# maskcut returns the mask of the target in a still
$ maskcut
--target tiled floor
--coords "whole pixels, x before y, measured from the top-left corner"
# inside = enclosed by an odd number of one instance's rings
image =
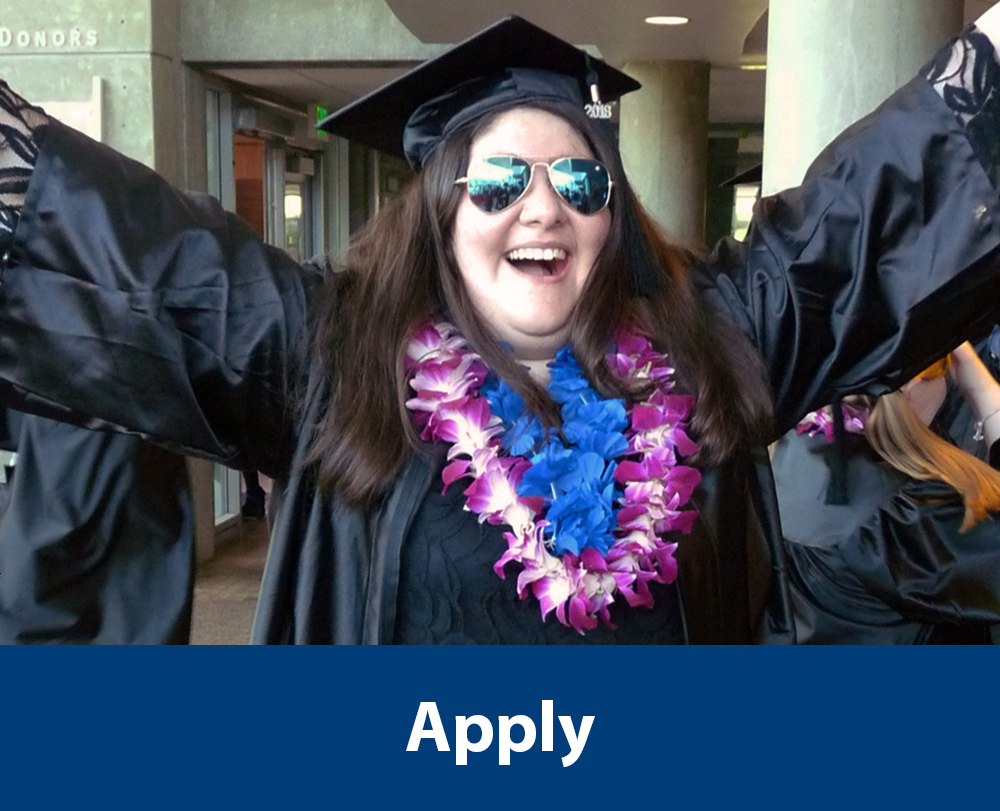
[[[266,558],[268,543],[267,523],[263,520],[244,521],[236,538],[220,547],[212,559],[199,566],[195,584],[191,644],[211,645],[245,644],[249,642],[260,582]]]

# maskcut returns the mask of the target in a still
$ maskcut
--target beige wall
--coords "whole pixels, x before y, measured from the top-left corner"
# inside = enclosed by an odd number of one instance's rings
[[[313,60],[361,61],[382,60],[423,60],[440,52],[441,47],[424,45],[403,26],[382,0],[230,0],[181,0],[181,53],[187,62],[278,60],[308,61]]]

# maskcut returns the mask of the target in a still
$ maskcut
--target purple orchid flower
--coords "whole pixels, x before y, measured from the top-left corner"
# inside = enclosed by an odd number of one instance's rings
[[[609,368],[626,379],[652,382],[651,396],[627,410],[624,434],[613,435],[624,407],[603,399],[591,387],[569,349],[561,350],[552,366],[554,400],[561,405],[565,433],[572,449],[573,466],[562,470],[558,440],[532,436],[523,443],[512,442],[508,434],[523,417],[514,413],[507,422],[492,411],[489,397],[479,394],[488,371],[454,327],[443,323],[417,329],[407,349],[405,364],[416,396],[406,403],[425,440],[451,442],[442,478],[445,488],[461,478],[473,479],[465,490],[466,508],[478,514],[480,521],[511,526],[504,536],[509,547],[493,567],[501,579],[509,562],[521,565],[516,588],[522,599],[534,594],[544,619],[553,613],[559,622],[582,633],[596,627],[599,621],[613,628],[609,609],[619,593],[630,606],[653,605],[649,582],[670,583],[676,578],[675,544],[664,541],[664,533],[689,533],[698,512],[684,508],[701,479],[697,469],[677,464],[678,455],[687,457],[698,450],[685,431],[694,399],[672,394],[674,370],[643,336],[623,333],[608,358]],[[528,459],[509,449],[545,441],[552,445]],[[523,497],[516,492],[535,463],[540,465]],[[500,406],[507,402],[493,386],[488,393]],[[552,525],[544,519],[549,502],[557,519]],[[569,536],[545,539],[560,527]],[[560,486],[547,480],[558,473]],[[557,548],[567,548],[560,556],[552,553]],[[634,458],[615,459],[624,452]],[[613,522],[615,530],[604,538]]]

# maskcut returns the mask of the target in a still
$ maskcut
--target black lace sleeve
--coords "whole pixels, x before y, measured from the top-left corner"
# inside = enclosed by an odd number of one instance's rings
[[[997,61],[997,55],[991,40],[974,26],[970,26],[938,52],[924,70],[924,74],[965,128],[976,155],[996,188],[1000,166],[1000,65]]]
[[[0,257],[5,253],[12,238],[23,204],[29,181],[38,157],[37,137],[42,127],[48,123],[48,119],[42,110],[31,105],[12,91],[5,82],[0,81]]]

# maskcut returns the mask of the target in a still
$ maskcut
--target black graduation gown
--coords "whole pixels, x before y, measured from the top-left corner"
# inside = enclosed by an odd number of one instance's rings
[[[193,509],[185,461],[177,455],[130,435],[87,430],[32,415],[23,415],[16,444],[18,460],[7,494],[10,499],[0,521],[0,644],[62,643],[137,644],[185,644],[189,640],[194,580],[194,532]]]
[[[841,452],[821,434],[813,437],[791,433],[776,444],[773,462],[785,541],[792,607],[799,643],[898,644],[989,641],[989,624],[1000,623],[1000,523],[986,519],[963,533],[960,529],[965,511],[960,495],[945,483],[913,480],[884,463],[861,436],[847,435]],[[846,499],[839,503],[830,494],[831,469],[846,463]]]
[[[846,434],[839,448],[820,435],[811,437],[790,432],[774,446],[773,467],[785,544],[792,607],[798,642],[852,644],[974,643],[991,642],[1000,614],[1000,526],[996,516],[963,533],[964,506],[958,493],[943,483],[912,480],[884,463],[861,436]],[[1000,442],[989,448],[976,435],[975,414],[955,385],[949,383],[947,395],[935,418],[933,429],[960,448],[998,468],[1000,461]],[[996,375],[996,361],[985,338],[975,346],[987,367]],[[830,486],[835,477],[844,483],[843,488]]]
[[[247,227],[208,199],[180,195],[149,170],[57,124],[48,128],[11,251],[4,263],[0,309],[0,393],[28,408],[76,422],[120,427],[239,468],[253,467],[281,481],[285,497],[276,519],[254,632],[255,642],[385,642],[394,639],[403,543],[435,478],[433,456],[413,455],[376,515],[365,515],[318,491],[312,473],[303,463],[316,416],[324,406],[323,378],[308,362],[309,291],[301,270],[282,251],[262,245]],[[813,408],[856,390],[879,394],[909,378],[964,339],[997,321],[1000,284],[995,262],[1000,238],[1000,204],[960,125],[932,87],[917,78],[823,153],[800,188],[760,202],[746,244],[726,240],[695,275],[709,305],[746,332],[765,359],[776,404],[777,437]],[[694,642],[793,641],[773,483],[765,450],[749,449],[716,470],[707,470],[694,501],[701,514],[691,535],[680,538],[678,581],[686,638]],[[288,406],[301,390],[300,410]]]

